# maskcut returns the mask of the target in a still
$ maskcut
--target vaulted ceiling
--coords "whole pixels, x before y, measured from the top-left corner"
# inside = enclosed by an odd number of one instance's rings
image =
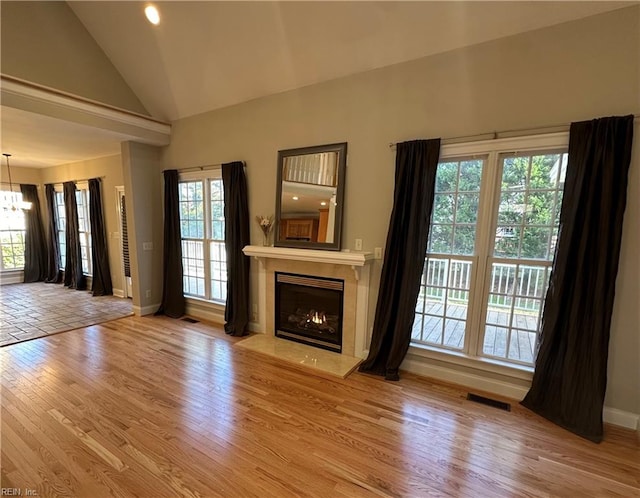
[[[627,6],[635,2],[491,2],[471,1],[415,2],[324,2],[164,1],[156,3],[161,16],[161,24],[153,27],[144,16],[145,2],[80,1],[67,3],[151,116],[157,119],[169,121],[289,90],[589,16]],[[40,116],[9,110],[2,115],[3,148],[12,147],[18,165],[41,167],[116,153],[120,136],[93,129],[56,124]],[[20,151],[29,153],[29,160],[20,164]]]

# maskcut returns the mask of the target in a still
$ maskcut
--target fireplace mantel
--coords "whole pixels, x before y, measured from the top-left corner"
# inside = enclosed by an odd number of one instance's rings
[[[345,306],[350,310],[344,314],[345,325],[343,339],[343,354],[360,358],[365,357],[368,348],[367,337],[368,303],[371,265],[375,260],[373,253],[364,252],[330,251],[250,245],[243,248],[244,255],[253,257],[259,262],[258,273],[258,313],[251,325],[253,330],[274,336],[273,312],[274,270],[316,276],[336,277],[339,273],[345,280]]]
[[[245,255],[260,259],[260,258],[281,259],[292,261],[299,261],[350,266],[354,270],[356,280],[359,280],[360,274],[359,269],[374,260],[374,255],[369,252],[357,252],[317,250],[250,245],[243,248]]]

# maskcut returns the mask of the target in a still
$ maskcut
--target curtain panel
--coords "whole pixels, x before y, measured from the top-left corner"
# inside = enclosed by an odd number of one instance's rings
[[[79,220],[77,211],[76,190],[75,182],[71,181],[63,183],[64,202],[65,206],[66,228],[65,232],[66,252],[64,275],[64,285],[72,289],[82,290],[86,290],[86,278],[83,273],[82,267],[81,248],[79,230]]]
[[[47,273],[47,249],[43,226],[42,214],[36,185],[24,184],[20,185],[23,200],[32,203],[31,209],[25,211],[25,255],[24,278],[24,283],[41,281],[45,280]]]
[[[172,318],[179,318],[184,315],[186,305],[183,290],[183,277],[182,244],[180,225],[179,207],[178,170],[164,170],[164,212],[163,257],[163,290],[162,301],[156,315],[163,314]]]
[[[227,268],[227,298],[225,310],[225,333],[234,336],[243,336],[249,320],[249,280],[250,260],[241,250],[250,243],[250,232],[247,185],[243,162],[237,161],[222,165],[222,174],[224,194],[225,240]]]
[[[113,295],[112,281],[110,271],[106,230],[103,213],[103,206],[101,196],[101,179],[91,179],[88,181],[89,193],[89,209],[91,233],[92,275],[92,295],[96,296]]]
[[[45,282],[50,283],[61,283],[62,279],[62,272],[59,265],[60,260],[58,228],[57,223],[55,195],[54,184],[47,184],[45,187],[45,195],[48,214],[48,219],[47,230],[48,234],[47,241],[47,268]]]
[[[368,357],[359,367],[359,371],[385,376],[386,380],[399,380],[398,370],[409,348],[412,327],[426,253],[430,221],[434,198],[435,182],[440,149],[440,139],[410,141],[397,144],[394,201],[386,243],[385,254],[371,343]]]
[[[600,442],[603,434],[602,413],[606,388],[609,335],[620,249],[633,135],[633,116],[596,119],[571,124],[568,161],[556,253],[544,307],[540,342],[531,389],[522,402],[524,406],[572,432],[595,442]]]

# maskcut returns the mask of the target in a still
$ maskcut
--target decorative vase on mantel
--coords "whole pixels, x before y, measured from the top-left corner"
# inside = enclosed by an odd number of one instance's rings
[[[270,246],[270,232],[267,232],[263,231],[262,244],[264,247]]]
[[[262,232],[262,245],[266,247],[271,245],[270,242],[270,236],[273,228],[274,222],[274,215],[267,216],[257,215],[256,220]]]

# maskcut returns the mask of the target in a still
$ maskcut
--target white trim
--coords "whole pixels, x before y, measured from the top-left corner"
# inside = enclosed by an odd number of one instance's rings
[[[605,423],[622,427],[636,431],[640,431],[640,414],[637,414],[605,406],[603,412],[603,419]]]
[[[200,299],[189,297],[185,297],[186,307],[185,311],[186,315],[216,323],[221,324],[225,323],[224,317],[225,307],[222,305]]]
[[[126,135],[135,140],[153,145],[164,146],[170,144],[171,125],[153,118],[93,101],[88,99],[24,81],[7,75],[2,75],[0,92],[3,105],[35,113],[84,125],[92,126]]]
[[[375,259],[373,253],[367,252],[331,251],[262,246],[249,245],[244,247],[243,251],[245,255],[257,258],[265,258],[290,260],[340,265],[349,265],[353,267],[362,267],[366,264],[371,262]]]
[[[21,268],[20,270],[5,270],[0,273],[0,285],[14,284],[18,283],[22,283],[24,279],[24,272]]]
[[[419,357],[409,354],[402,363],[402,369],[415,374],[458,385],[491,393],[510,398],[520,401],[525,396],[530,388],[511,382],[507,379],[502,380],[487,377],[482,375],[456,369],[449,367],[432,364]]]
[[[524,398],[529,389],[529,385],[522,385],[524,378],[518,383],[515,375],[511,376],[512,380],[501,372],[493,371],[503,378],[492,378],[482,375],[482,372],[476,373],[463,370],[463,367],[490,370],[485,367],[475,367],[467,365],[461,365],[456,369],[456,365],[446,366],[438,365],[428,362],[428,358],[422,357],[410,350],[401,367],[405,371],[444,382],[455,384],[468,389],[475,389],[489,393],[510,398],[518,402]],[[640,415],[611,407],[603,406],[603,421],[606,423],[640,432]]]
[[[480,371],[499,375],[505,378],[517,379],[528,382],[532,381],[533,375],[533,367],[513,363],[506,361],[501,361],[486,357],[468,355],[462,352],[448,350],[444,351],[427,345],[423,345],[411,344],[408,353],[417,358],[424,358],[425,361],[434,360],[440,362],[449,363],[453,369],[460,368],[470,368]]]
[[[142,307],[134,305],[133,304],[132,308],[133,311],[136,316],[144,316],[154,314],[159,308],[161,303],[157,303],[157,304],[150,305]]]
[[[442,146],[440,154],[440,161],[453,156],[476,154],[487,154],[491,152],[500,153],[518,151],[522,152],[531,150],[544,149],[559,147],[568,146],[569,132],[562,132],[522,137],[518,137],[463,143],[459,143]]]
[[[204,165],[203,168],[208,168],[203,170],[183,172],[179,170],[178,171],[179,182],[185,182],[197,180],[218,179],[222,179],[221,166],[213,166],[209,167]]]
[[[125,298],[124,291],[121,289],[119,289],[113,288],[113,294],[115,297],[124,298]]]

